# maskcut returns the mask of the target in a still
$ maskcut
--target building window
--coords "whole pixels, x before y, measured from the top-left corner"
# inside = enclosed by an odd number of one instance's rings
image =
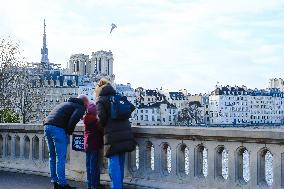
[[[101,57],[99,60],[99,72],[101,72]]]
[[[110,71],[110,64],[108,59],[108,76],[110,74],[109,69]]]
[[[77,59],[76,64],[76,68],[77,68],[76,70],[78,73],[79,69],[79,61]]]
[[[145,115],[145,121],[148,121],[148,115]]]

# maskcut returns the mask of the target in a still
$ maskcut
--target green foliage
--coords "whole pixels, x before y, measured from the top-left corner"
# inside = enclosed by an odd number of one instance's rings
[[[14,111],[11,109],[4,109],[0,110],[0,123],[19,123],[20,121],[19,115]]]

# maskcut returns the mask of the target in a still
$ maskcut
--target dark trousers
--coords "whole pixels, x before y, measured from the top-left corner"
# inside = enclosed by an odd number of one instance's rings
[[[100,184],[100,150],[96,150],[92,151],[87,151],[86,154],[86,160],[87,178],[87,182],[88,188],[97,188]]]

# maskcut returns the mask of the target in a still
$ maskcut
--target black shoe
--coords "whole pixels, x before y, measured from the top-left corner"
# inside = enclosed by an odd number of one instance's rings
[[[72,187],[68,184],[64,186],[59,186],[59,188],[57,189],[76,189],[76,187]]]
[[[99,189],[105,189],[105,185],[102,184],[98,184],[100,185],[96,188]]]
[[[57,183],[53,183],[53,187],[54,185],[53,189],[59,189],[59,185]]]

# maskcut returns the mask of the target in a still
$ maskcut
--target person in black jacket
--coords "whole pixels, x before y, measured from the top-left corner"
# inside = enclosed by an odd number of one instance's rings
[[[131,129],[131,125],[128,119],[122,120],[115,120],[111,119],[110,114],[110,96],[116,95],[116,92],[112,86],[111,86],[107,80],[101,80],[98,84],[95,92],[97,97],[96,100],[97,111],[99,119],[100,126],[104,129],[104,147],[105,145],[104,153],[106,157],[107,157],[109,161],[108,165],[109,173],[111,180],[112,184],[111,188],[118,189],[122,189],[123,187],[124,168],[125,152],[130,152],[134,150],[136,146],[136,143]]]
[[[65,176],[65,164],[67,149],[69,142],[69,137],[73,132],[77,123],[78,123],[85,113],[86,108],[88,104],[88,98],[84,95],[82,95],[77,98],[71,98],[66,102],[60,104],[55,107],[46,118],[44,126],[44,133],[47,143],[49,151],[49,156],[51,177],[51,181],[54,185],[54,189],[75,189],[75,187],[72,187],[67,184]]]

